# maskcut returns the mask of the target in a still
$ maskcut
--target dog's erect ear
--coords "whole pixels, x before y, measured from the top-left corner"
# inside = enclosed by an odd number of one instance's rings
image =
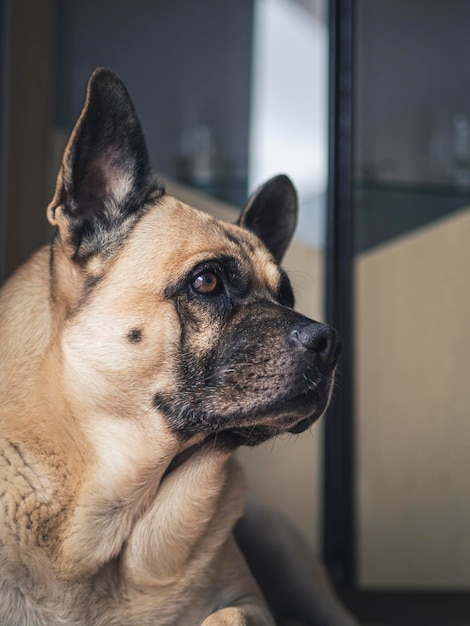
[[[292,238],[297,222],[297,193],[290,179],[284,175],[278,175],[259,187],[251,196],[246,207],[242,212],[238,221],[238,225],[247,229],[256,234],[263,242],[278,262],[280,262]]]
[[[84,106],[67,145],[58,178],[54,197],[48,208],[48,218],[51,224],[59,226],[61,233],[73,247],[75,258],[84,258],[97,251],[110,239],[110,231],[120,227],[128,218],[141,212],[160,190],[152,178],[147,150],[141,128],[129,95],[124,85],[114,73],[104,68],[98,68],[92,75],[89,81]]]

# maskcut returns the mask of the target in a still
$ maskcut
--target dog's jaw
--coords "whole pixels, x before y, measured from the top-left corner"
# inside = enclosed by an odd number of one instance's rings
[[[220,327],[219,333],[207,341],[209,347],[201,349],[198,343],[198,359],[194,360],[191,352],[195,349],[183,339],[180,364],[176,380],[179,390],[177,394],[158,392],[154,397],[154,407],[163,414],[173,429],[183,440],[199,433],[214,435],[220,446],[255,445],[284,432],[301,432],[322,416],[331,397],[340,343],[330,329],[326,331],[330,344],[326,356],[317,348],[297,342],[298,328],[318,327],[290,309],[267,299],[263,302],[247,298],[246,302],[239,305],[234,316],[228,315],[224,324],[216,319],[211,328]],[[214,331],[205,331],[209,338]]]

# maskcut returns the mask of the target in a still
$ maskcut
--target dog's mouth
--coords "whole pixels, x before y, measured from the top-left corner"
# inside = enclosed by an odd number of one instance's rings
[[[251,447],[256,446],[274,437],[284,433],[299,434],[308,429],[321,416],[316,413],[315,414],[300,420],[287,429],[279,425],[261,424],[239,427],[228,428],[220,432],[214,432],[208,435],[200,441],[190,446],[174,457],[168,466],[163,476],[163,479],[187,462],[198,452],[203,448],[218,450],[232,451],[241,446],[247,446]]]
[[[307,390],[288,396],[279,393],[277,398],[269,398],[264,404],[259,397],[249,397],[233,409],[229,401],[215,403],[194,401],[185,394],[176,399],[172,396],[161,394],[154,396],[154,406],[164,414],[175,431],[183,441],[188,441],[196,435],[212,435],[219,443],[232,442],[236,445],[255,445],[284,432],[299,433],[306,429],[323,414],[328,404],[334,378],[330,377],[322,380]]]
[[[163,476],[164,479],[186,463],[195,455],[217,452],[232,452],[237,448],[243,446],[253,447],[283,434],[299,434],[311,427],[323,414],[328,406],[334,379],[332,375],[323,377],[301,393],[280,397],[268,402],[262,408],[259,398],[234,412],[220,412],[210,407],[185,402],[185,396],[180,396],[179,400],[160,394],[154,397],[154,404],[167,418],[172,425],[175,432],[179,437],[184,449],[171,460]]]
[[[252,446],[258,444],[259,440],[254,441],[255,434],[247,432],[251,429],[246,428],[242,429],[235,429],[229,430],[219,433],[213,433],[207,436],[202,440],[190,446],[174,457],[163,474],[162,481],[176,470],[187,462],[197,453],[203,448],[230,451],[234,450],[241,445],[249,445],[248,441],[253,440]],[[267,439],[271,435],[267,435],[266,438]]]

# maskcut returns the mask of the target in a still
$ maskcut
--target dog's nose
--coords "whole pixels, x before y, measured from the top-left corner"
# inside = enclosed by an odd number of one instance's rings
[[[328,325],[312,321],[312,322],[296,328],[291,331],[291,336],[294,341],[309,350],[317,354],[325,365],[335,365],[341,349],[341,341],[338,334],[335,329]]]

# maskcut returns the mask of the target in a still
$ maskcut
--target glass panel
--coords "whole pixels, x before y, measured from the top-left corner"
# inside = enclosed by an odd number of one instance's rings
[[[462,588],[470,587],[470,507],[467,495],[470,485],[470,386],[468,382],[467,350],[470,343],[470,292],[468,278],[470,223],[470,156],[469,41],[470,3],[458,1],[359,0],[357,4],[356,37],[356,142],[355,201],[356,223],[356,306],[359,584],[363,587]]]
[[[328,129],[327,106],[328,36],[324,6],[317,2],[306,6],[287,0],[260,0],[255,3],[252,89],[251,98],[249,173],[249,188],[253,189],[272,175],[281,172],[287,172],[295,182],[299,195],[301,209],[298,237],[320,249],[324,248],[325,226],[325,210],[327,179],[327,135]]]

